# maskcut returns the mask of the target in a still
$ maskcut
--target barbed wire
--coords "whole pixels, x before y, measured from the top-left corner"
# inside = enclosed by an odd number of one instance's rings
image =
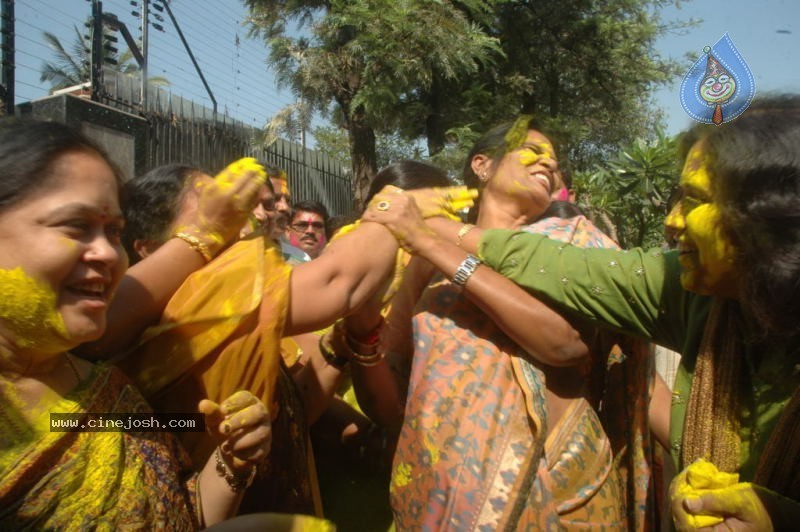
[[[170,6],[218,103],[218,111],[249,125],[261,127],[282,108],[294,101],[293,95],[278,90],[267,64],[268,50],[262,41],[247,37],[247,27],[241,25],[248,13],[238,0],[171,0]],[[15,9],[16,27],[15,86],[16,104],[49,95],[49,85],[39,81],[43,65],[56,59],[55,53],[44,41],[42,35],[46,31],[55,35],[70,54],[76,37],[74,27],[83,35],[88,35],[90,30],[84,25],[91,15],[91,2],[84,0],[17,0]],[[211,108],[211,101],[168,16],[155,10],[150,0],[151,21],[163,27],[163,32],[150,27],[148,42],[148,77],[165,77],[170,82],[165,90]],[[127,0],[103,0],[103,11],[117,16],[137,41],[141,38],[141,19],[132,15],[132,11],[140,11],[143,0],[135,0],[138,6]],[[127,47],[120,38],[117,47],[121,54]],[[157,21],[154,16],[157,12],[165,20]]]

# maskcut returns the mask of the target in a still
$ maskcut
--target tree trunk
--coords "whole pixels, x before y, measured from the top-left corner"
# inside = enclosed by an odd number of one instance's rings
[[[430,96],[429,104],[430,106],[430,111],[426,119],[426,129],[427,145],[429,156],[433,156],[443,150],[445,146],[446,134],[443,116],[444,112],[443,107],[444,107],[445,89],[439,75],[434,72],[432,84],[429,92]]]
[[[359,107],[351,113],[348,122],[348,134],[353,174],[353,207],[357,213],[363,209],[369,187],[377,171],[376,142],[374,130],[367,122],[363,108]]]

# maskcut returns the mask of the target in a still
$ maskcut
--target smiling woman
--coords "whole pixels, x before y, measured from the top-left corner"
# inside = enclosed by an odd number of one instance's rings
[[[151,411],[141,395],[118,370],[74,357],[68,352],[83,342],[95,340],[105,332],[108,307],[128,264],[119,239],[123,223],[119,199],[119,176],[102,149],[64,124],[0,120],[0,380],[0,529],[161,528],[191,529],[232,516],[239,504],[243,475],[250,477],[254,462],[263,459],[270,448],[266,407],[248,392],[240,392],[219,404],[204,401],[199,406],[216,441],[227,445],[228,453],[217,453],[217,464],[210,460],[201,473],[182,480],[180,471],[188,465],[184,453],[171,433],[81,432],[51,431],[50,414],[67,414],[83,421],[90,411],[111,417]],[[223,467],[225,475],[217,474],[217,467]]]

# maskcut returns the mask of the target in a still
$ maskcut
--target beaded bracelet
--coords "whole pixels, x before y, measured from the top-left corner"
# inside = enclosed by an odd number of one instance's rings
[[[198,238],[197,237],[184,232],[177,232],[172,236],[182,240],[187,243],[190,247],[201,255],[207,263],[211,261],[213,257],[207,245]]]
[[[256,466],[252,467],[249,473],[244,476],[237,475],[231,471],[229,467],[222,458],[220,452],[219,447],[217,447],[214,453],[216,465],[216,471],[227,483],[234,493],[239,493],[247,489],[252,483],[255,477],[256,471]]]
[[[327,333],[320,337],[319,344],[319,350],[326,362],[331,366],[341,371],[346,367],[349,361],[348,357],[337,354],[332,345],[330,335],[333,333]]]

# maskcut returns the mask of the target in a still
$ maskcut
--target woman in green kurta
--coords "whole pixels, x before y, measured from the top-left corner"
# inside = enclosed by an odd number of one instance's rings
[[[683,197],[667,218],[667,225],[677,233],[678,249],[671,252],[632,250],[579,249],[536,235],[504,230],[471,231],[461,242],[466,249],[477,249],[482,261],[526,288],[596,322],[647,338],[683,353],[672,402],[670,429],[671,452],[680,473],[673,486],[673,515],[679,529],[718,525],[761,530],[786,526],[800,515],[800,284],[800,97],[765,99],[735,121],[718,128],[699,126],[686,135],[687,159],[681,179]],[[413,250],[416,238],[436,238],[419,229],[418,220],[394,209],[390,212],[373,212],[369,219],[386,223],[394,231],[402,231],[405,241]],[[701,487],[699,470],[690,468],[702,457],[722,472],[735,473],[738,477],[716,473]],[[431,224],[442,237],[453,241],[460,226],[438,219]]]

